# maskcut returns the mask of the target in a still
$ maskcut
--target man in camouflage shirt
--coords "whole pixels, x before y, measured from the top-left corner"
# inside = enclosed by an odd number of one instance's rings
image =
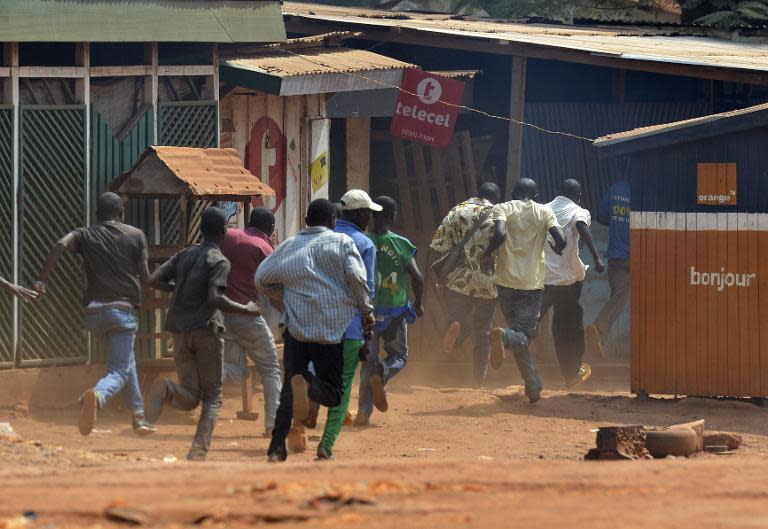
[[[464,246],[464,259],[447,277],[444,292],[444,310],[447,326],[443,338],[443,350],[447,355],[459,344],[471,335],[474,341],[473,370],[475,386],[481,386],[488,372],[490,352],[489,334],[496,305],[497,291],[492,279],[493,273],[481,266],[481,259],[490,241],[494,226],[489,214],[492,208],[500,199],[500,191],[495,183],[483,183],[479,189],[478,196],[456,205],[447,215],[437,230],[430,245],[433,250],[445,254],[461,242],[477,223],[485,218],[482,225]]]

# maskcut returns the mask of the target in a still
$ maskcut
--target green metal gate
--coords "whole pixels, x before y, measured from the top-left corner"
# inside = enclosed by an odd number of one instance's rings
[[[85,106],[21,107],[20,133],[20,261],[22,284],[31,284],[50,249],[61,236],[74,228],[85,225],[87,204],[86,177]],[[81,304],[84,280],[80,257],[67,254],[61,260],[51,277],[48,295],[36,304],[23,304],[20,313],[20,363],[26,366],[83,362],[88,360],[88,337],[82,326],[82,311]]]
[[[200,101],[188,102],[180,102],[160,103],[158,110],[160,145],[168,145],[190,147],[217,147],[217,121],[218,117],[216,101]],[[162,245],[176,245],[180,243],[179,224],[179,209],[177,201],[160,200],[161,235],[160,239]],[[210,204],[206,202],[195,202],[192,208],[190,223],[190,241],[197,241],[199,234],[199,221],[201,213]]]
[[[7,106],[0,106],[0,277],[13,281],[13,260],[14,236],[13,231],[14,223],[13,218],[14,214],[13,207],[14,200],[13,189],[13,134],[14,130],[13,121],[13,107]],[[12,297],[0,294],[0,367],[12,366],[15,361],[15,355],[13,339],[14,325],[14,303]]]
[[[90,193],[92,222],[95,222],[95,207],[98,196],[106,190],[109,183],[123,172],[131,168],[146,147],[154,143],[154,128],[153,109],[150,104],[140,109],[121,132],[115,133],[100,114],[92,109],[91,122],[91,186]],[[149,242],[153,240],[155,231],[153,207],[153,201],[148,199],[131,199],[127,205],[125,222],[141,229],[146,235]],[[154,340],[147,338],[136,338],[135,349],[137,358],[155,358]],[[140,310],[139,315],[139,325],[142,330],[155,329],[155,310]],[[106,358],[103,344],[91,342],[91,362],[103,362]]]

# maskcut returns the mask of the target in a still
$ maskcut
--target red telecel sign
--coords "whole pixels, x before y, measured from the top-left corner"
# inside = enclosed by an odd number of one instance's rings
[[[450,144],[459,109],[456,105],[460,105],[465,85],[461,82],[430,74],[418,69],[409,69],[404,72],[401,84],[401,90],[391,125],[391,135],[404,139],[436,147],[444,147]]]

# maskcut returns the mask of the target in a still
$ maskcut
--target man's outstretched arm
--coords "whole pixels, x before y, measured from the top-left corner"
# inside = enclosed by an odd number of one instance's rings
[[[38,275],[33,287],[39,294],[45,294],[47,289],[47,283],[51,273],[62,256],[67,252],[73,252],[77,250],[77,240],[75,232],[71,232],[59,240],[50,251],[44,264]]]

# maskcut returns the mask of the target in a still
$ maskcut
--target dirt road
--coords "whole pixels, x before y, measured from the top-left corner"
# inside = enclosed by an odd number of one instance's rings
[[[165,413],[158,435],[140,440],[131,433],[125,415],[111,411],[101,415],[95,434],[83,439],[75,428],[77,410],[0,410],[0,421],[10,421],[23,438],[40,442],[0,443],[0,520],[32,509],[38,521],[28,527],[111,527],[103,512],[110,505],[145,510],[150,525],[243,527],[259,523],[281,522],[282,526],[333,525],[352,527],[562,527],[768,527],[768,459],[768,411],[748,403],[695,399],[639,401],[626,393],[568,393],[548,390],[538,405],[496,396],[498,390],[437,389],[402,383],[391,395],[390,412],[374,416],[374,427],[344,430],[337,446],[335,463],[312,462],[319,432],[311,432],[308,452],[291,456],[285,465],[265,464],[267,439],[259,436],[264,424],[234,420],[238,400],[227,398],[208,463],[196,464],[182,462],[193,433],[194,415]],[[594,441],[593,429],[602,424],[674,424],[704,417],[708,428],[742,433],[745,443],[736,455],[645,462],[599,463],[579,461]]]

